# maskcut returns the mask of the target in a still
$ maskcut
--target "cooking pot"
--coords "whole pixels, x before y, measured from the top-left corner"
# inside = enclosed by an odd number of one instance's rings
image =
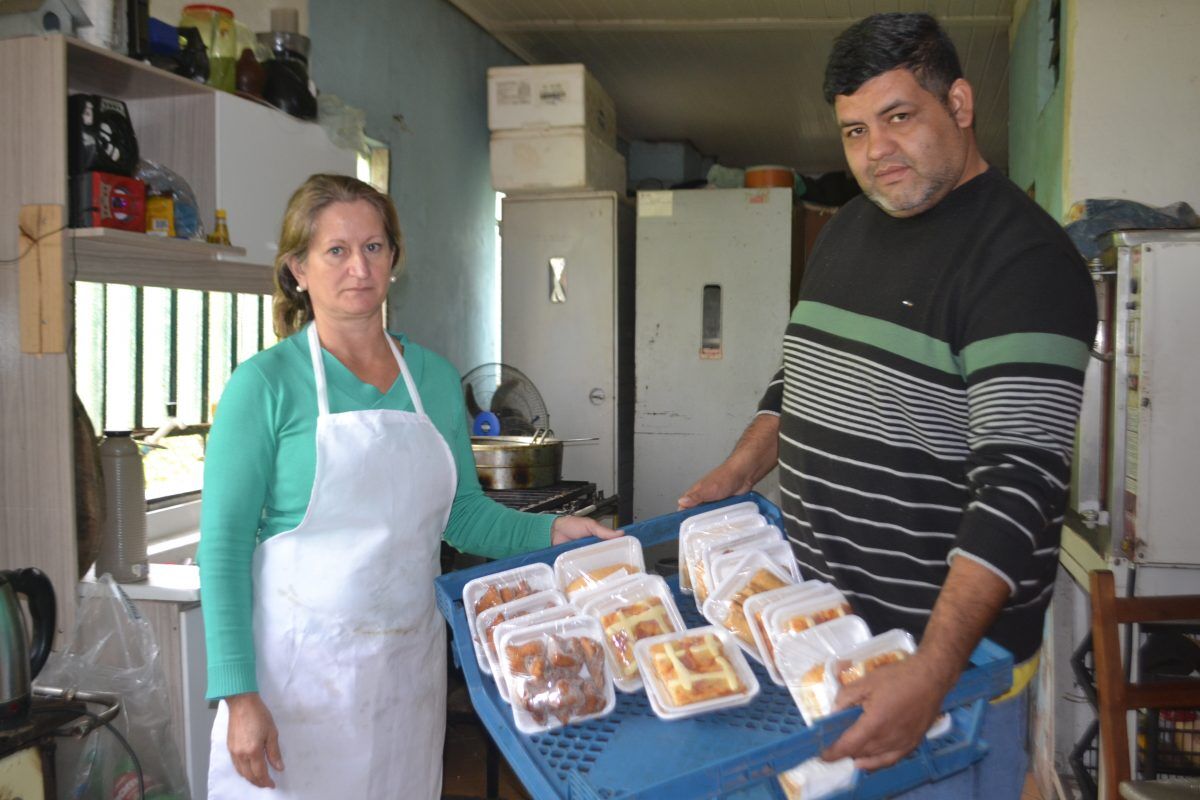
[[[474,436],[471,442],[480,483],[485,490],[522,489],[533,489],[552,485],[560,481],[563,450],[563,440],[531,436]]]

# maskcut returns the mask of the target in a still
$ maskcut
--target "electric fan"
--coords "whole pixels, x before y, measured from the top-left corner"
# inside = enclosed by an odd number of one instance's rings
[[[529,436],[540,430],[549,430],[549,416],[542,397],[531,380],[519,370],[506,364],[493,362],[476,366],[463,377],[462,383],[470,433],[474,436]]]

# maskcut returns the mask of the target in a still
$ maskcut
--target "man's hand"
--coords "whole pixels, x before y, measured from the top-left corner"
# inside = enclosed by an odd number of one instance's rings
[[[827,760],[853,756],[858,767],[870,770],[891,766],[914,749],[937,717],[942,700],[958,678],[975,648],[1009,597],[1009,586],[996,573],[966,554],[955,555],[916,654],[903,661],[878,668],[840,691],[835,705],[838,710],[859,704],[863,710],[862,716],[821,757]]]
[[[229,713],[227,744],[234,765],[240,775],[257,787],[272,788],[276,786],[267,769],[267,763],[277,771],[282,771],[284,767],[279,745],[277,728],[269,711],[257,692],[226,697]]]
[[[771,414],[759,414],[743,433],[732,454],[720,465],[691,486],[677,501],[680,510],[747,492],[775,466],[778,458],[778,444],[779,418]]]
[[[862,707],[862,715],[821,757],[827,761],[853,756],[857,768],[869,770],[881,769],[896,763],[916,747],[939,715],[941,702],[957,676],[940,675],[918,654],[903,661],[877,668],[839,691],[835,708],[840,710],[857,705]]]
[[[556,545],[590,536],[594,536],[601,539],[611,539],[623,535],[622,531],[613,530],[588,517],[568,516],[560,516],[555,519],[551,531],[551,544]]]

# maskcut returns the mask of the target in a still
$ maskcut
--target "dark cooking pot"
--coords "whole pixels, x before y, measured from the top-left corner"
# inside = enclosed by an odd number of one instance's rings
[[[536,442],[532,436],[474,436],[471,442],[480,483],[485,490],[520,489],[533,489],[552,485],[560,482],[563,451],[563,440],[544,438]]]

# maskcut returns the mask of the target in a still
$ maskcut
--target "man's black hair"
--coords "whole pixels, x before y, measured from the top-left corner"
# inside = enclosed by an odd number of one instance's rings
[[[931,15],[923,13],[879,13],[861,20],[842,32],[836,39],[826,67],[823,89],[825,101],[832,105],[837,95],[851,95],[870,79],[897,68],[908,68],[922,87],[945,102],[951,85],[963,75],[957,52],[950,38]]]

